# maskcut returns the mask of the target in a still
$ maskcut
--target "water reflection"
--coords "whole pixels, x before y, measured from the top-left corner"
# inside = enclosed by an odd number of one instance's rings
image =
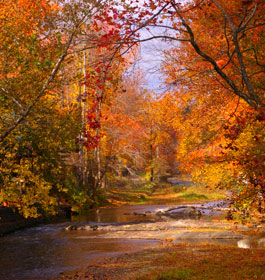
[[[73,216],[72,219],[73,222],[86,222],[88,221],[100,223],[123,223],[135,221],[140,221],[145,219],[144,216],[147,213],[153,212],[165,211],[173,207],[172,205],[142,205],[126,206],[127,205],[116,208],[102,208],[98,210],[94,210],[88,211],[78,216]],[[225,200],[217,202],[210,202],[202,204],[191,204],[202,212],[202,219],[208,220],[218,218],[223,219],[227,213],[219,209],[227,207],[228,201]]]
[[[148,205],[137,205],[135,206],[122,206],[118,208],[103,208],[99,210],[92,210],[82,214],[78,216],[73,216],[72,219],[73,222],[86,222],[88,221],[100,223],[125,223],[135,221],[139,221],[144,219],[143,216],[146,212],[153,212],[157,209],[159,208],[166,209],[169,207],[168,206]]]
[[[259,238],[255,237],[251,237],[253,238],[248,238],[240,240],[237,242],[237,246],[240,248],[248,249],[251,248],[265,248],[265,237],[262,238],[262,237]],[[265,234],[263,235],[265,236]]]

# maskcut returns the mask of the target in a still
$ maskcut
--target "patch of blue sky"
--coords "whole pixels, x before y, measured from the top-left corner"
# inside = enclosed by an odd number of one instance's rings
[[[161,93],[166,92],[167,88],[164,83],[165,78],[161,70],[162,64],[164,61],[164,51],[176,46],[176,42],[168,41],[161,39],[153,39],[153,40],[142,42],[140,44],[140,57],[138,61],[138,66],[139,70],[145,74],[145,83],[143,87],[150,91],[153,90],[154,92]],[[159,35],[163,35],[164,31],[160,29],[156,28],[152,28],[152,31],[144,29],[140,30],[140,39],[145,40],[143,39],[150,38],[153,36]]]

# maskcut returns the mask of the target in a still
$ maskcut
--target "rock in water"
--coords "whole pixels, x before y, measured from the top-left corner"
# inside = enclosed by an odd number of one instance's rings
[[[77,227],[77,226],[74,225],[70,225],[65,228],[66,231],[71,231],[79,229]]]
[[[197,209],[194,207],[180,207],[182,208],[178,208],[166,211],[164,214],[161,215],[166,216],[174,219],[189,218],[198,218],[202,216],[201,211]]]
[[[91,225],[90,228],[94,231],[96,231],[98,228],[98,226],[96,225]]]

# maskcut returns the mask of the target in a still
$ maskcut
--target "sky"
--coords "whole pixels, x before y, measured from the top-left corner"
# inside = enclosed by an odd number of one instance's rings
[[[155,39],[150,41],[142,42],[140,48],[140,57],[138,62],[138,66],[141,71],[145,73],[146,82],[143,87],[149,90],[152,90],[158,93],[162,93],[166,91],[166,87],[163,83],[164,78],[160,70],[160,66],[164,59],[163,52],[164,50],[168,50],[174,46],[174,42],[169,43],[161,40],[162,39]],[[153,27],[152,32],[142,29],[140,32],[140,38],[142,39],[151,37],[154,34],[161,34],[161,30],[155,30]]]
[[[138,63],[139,65],[140,70],[144,72],[145,74],[146,84],[143,86],[149,90],[153,90],[156,92],[160,92],[162,91],[163,83],[163,77],[161,71],[160,73],[160,68],[161,64],[163,61],[163,55],[162,50],[166,47],[158,40],[152,40],[154,41],[150,41],[141,43],[140,54],[140,58]]]
[[[162,93],[166,91],[166,87],[163,82],[164,78],[160,70],[161,63],[162,63],[164,58],[163,55],[163,51],[172,48],[174,45],[174,43],[170,43],[163,41],[160,39],[156,39],[140,43],[140,56],[137,63],[132,67],[136,70],[140,70],[144,74],[145,78],[145,82],[143,85],[143,87],[151,91],[152,90],[158,93]],[[144,28],[140,30],[140,39],[150,38],[153,35],[162,35],[168,32],[162,28],[154,27],[150,27],[149,31]],[[171,25],[171,21],[166,20],[168,19],[163,19],[165,25]],[[139,0],[138,5],[141,5],[145,0]],[[182,2],[186,2],[188,0],[181,0]],[[131,0],[125,0],[130,1]]]

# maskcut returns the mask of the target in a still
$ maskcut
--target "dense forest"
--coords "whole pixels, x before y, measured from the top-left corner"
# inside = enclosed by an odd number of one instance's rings
[[[265,211],[265,14],[265,3],[261,0],[196,0],[184,1],[166,0],[125,1],[105,0],[0,0],[0,143],[0,203],[17,207],[25,217],[36,217],[39,213],[54,214],[58,201],[77,206],[81,209],[98,206],[104,199],[104,191],[114,185],[123,176],[132,177],[143,176],[151,182],[157,182],[168,176],[179,174],[189,174],[194,181],[213,188],[219,188],[227,190],[231,198],[235,215],[243,215],[263,221]],[[163,53],[163,62],[160,70],[163,75],[166,90],[162,93],[147,90],[143,87],[142,74],[133,70],[133,66],[139,57],[141,42],[161,40],[169,46]]]

